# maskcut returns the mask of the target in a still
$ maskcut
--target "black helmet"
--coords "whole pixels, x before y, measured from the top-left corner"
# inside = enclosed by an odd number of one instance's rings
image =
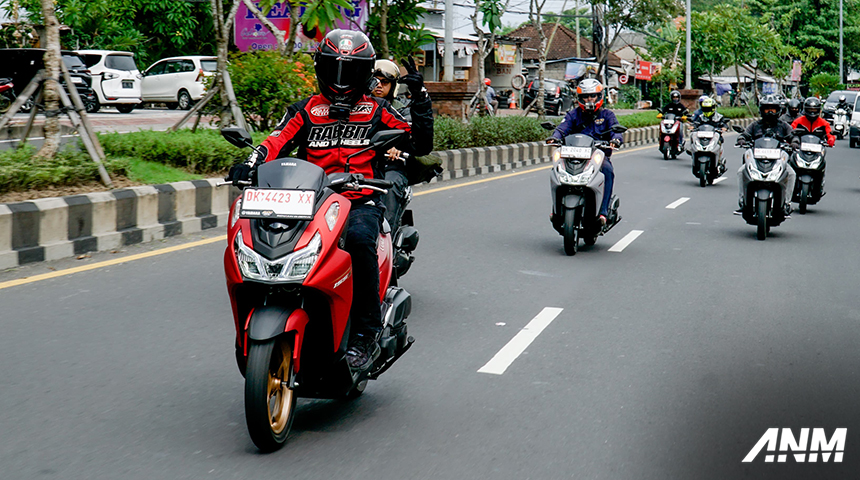
[[[670,100],[674,103],[680,103],[681,99],[681,95],[679,91],[675,90],[673,90],[670,94]]]
[[[321,94],[333,104],[347,107],[351,107],[367,92],[374,68],[376,57],[375,51],[368,38],[363,32],[337,29],[327,34],[320,44],[314,58],[315,71]]]
[[[801,104],[800,100],[796,99],[791,99],[787,105],[788,113],[792,118],[796,118],[799,114],[801,108]]]
[[[780,101],[773,95],[765,95],[760,101],[759,106],[759,110],[763,120],[766,122],[771,123],[775,122],[779,116],[781,108]]]
[[[815,121],[820,115],[822,106],[821,102],[818,98],[810,97],[805,100],[804,105],[804,114],[811,123]]]

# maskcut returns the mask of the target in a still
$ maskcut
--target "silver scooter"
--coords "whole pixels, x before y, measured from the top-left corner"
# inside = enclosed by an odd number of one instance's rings
[[[714,180],[726,172],[726,160],[723,154],[723,145],[722,132],[711,124],[701,124],[691,133],[691,141],[692,169],[693,175],[699,178],[700,187],[713,184]]]
[[[601,167],[605,157],[604,150],[612,150],[611,144],[606,140],[593,138],[583,134],[572,134],[564,138],[563,144],[557,147],[553,154],[553,164],[550,177],[551,196],[553,209],[551,219],[553,226],[564,238],[564,250],[567,255],[576,255],[580,237],[586,245],[593,245],[599,236],[607,232],[621,220],[618,210],[620,202],[616,196],[611,196],[606,225],[601,225],[598,219],[604,192],[605,180]],[[628,129],[620,125],[614,125],[608,133],[623,133]],[[555,127],[551,122],[545,122],[541,126],[552,131]]]
[[[741,171],[743,190],[743,203],[740,214],[748,224],[757,226],[757,240],[765,240],[771,227],[779,226],[786,218],[784,208],[783,185],[787,180],[791,167],[788,163],[791,145],[776,138],[766,136],[757,139],[751,144],[747,143],[745,146],[735,145],[741,148],[746,148],[743,157],[744,164]],[[737,126],[732,126],[736,132],[743,133],[743,129]],[[787,193],[791,195],[794,186],[790,185]]]

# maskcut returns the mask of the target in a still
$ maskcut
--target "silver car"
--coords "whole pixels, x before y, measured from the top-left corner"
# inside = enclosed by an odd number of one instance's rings
[[[167,58],[160,60],[143,72],[141,94],[143,103],[166,103],[169,109],[174,109],[178,107],[184,110],[190,109],[194,103],[202,98],[205,94],[205,79],[215,74],[217,65],[217,57],[211,56],[184,56]]]

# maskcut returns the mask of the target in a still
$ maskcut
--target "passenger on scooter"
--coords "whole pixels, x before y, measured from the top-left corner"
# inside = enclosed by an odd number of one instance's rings
[[[779,119],[780,103],[774,95],[767,95],[760,100],[759,108],[761,119],[750,124],[744,133],[740,134],[737,141],[738,146],[748,147],[757,139],[765,136],[769,136],[784,142],[793,142],[791,125]],[[786,216],[790,215],[791,209],[791,202],[796,176],[789,164],[785,165],[787,173],[785,182],[781,185],[784,203],[783,207]],[[745,195],[743,183],[743,170],[746,166],[742,164],[738,171],[739,191],[739,208],[735,213],[742,213]]]
[[[711,98],[706,95],[701,95],[697,101],[698,107],[693,113],[690,121],[695,124],[696,122],[701,120],[702,114],[702,105],[705,100]]]
[[[360,32],[337,29],[327,33],[314,57],[316,77],[321,92],[291,105],[277,127],[259,147],[262,153],[254,152],[246,161],[231,168],[228,178],[234,181],[248,180],[257,165],[289,154],[298,147],[297,156],[322,167],[328,174],[345,171],[346,156],[364,149],[378,130],[400,129],[411,134],[405,146],[419,155],[430,153],[433,143],[433,120],[430,99],[424,87],[423,78],[416,70],[400,78],[400,82],[407,85],[413,96],[412,111],[414,129],[384,100],[369,96],[376,57],[375,51],[366,35]],[[382,327],[381,321],[377,243],[384,211],[379,196],[365,189],[361,192],[347,191],[342,194],[352,201],[344,249],[352,256],[353,286],[353,301],[350,314],[350,334],[347,357],[350,367],[359,370],[369,368],[380,353],[376,338]],[[353,157],[349,160],[351,173],[362,174],[366,178],[383,178],[383,156],[372,150]]]
[[[787,103],[786,108],[787,111],[779,119],[787,123],[791,124],[800,116],[801,104],[800,100],[796,99],[792,99]]]
[[[386,159],[384,167],[385,180],[392,182],[392,186],[382,198],[382,202],[385,207],[385,217],[394,233],[399,225],[399,219],[402,213],[402,206],[408,185],[408,181],[402,151],[392,147],[385,155]],[[395,63],[389,60],[377,60],[373,76],[379,82],[372,92],[373,96],[387,100],[399,114],[406,107],[400,100],[395,97],[397,82],[400,77],[400,70]]]
[[[682,121],[682,117],[688,114],[688,110],[681,102],[681,95],[679,91],[675,90],[670,93],[670,102],[659,111],[664,115],[669,114],[674,114],[677,120],[678,121]],[[679,128],[679,150],[683,150],[684,139],[683,132],[683,128]]]
[[[570,110],[548,140],[548,144],[561,144],[566,136],[577,133],[587,135],[597,140],[605,140],[609,134],[611,144],[615,147],[620,147],[622,140],[622,134],[610,132],[611,128],[619,123],[614,113],[606,109],[601,109],[604,100],[603,93],[604,87],[600,82],[594,79],[585,79],[580,82],[577,88],[577,98],[578,108]],[[612,150],[607,150],[605,154],[605,159],[602,164],[601,171],[605,177],[605,188],[599,214],[599,220],[602,225],[606,224],[610,200],[614,182],[614,172],[610,159]]]

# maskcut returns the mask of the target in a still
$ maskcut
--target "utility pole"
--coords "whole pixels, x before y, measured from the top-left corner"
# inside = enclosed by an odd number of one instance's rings
[[[686,53],[685,76],[685,88],[689,90],[692,88],[691,70],[691,0],[686,0]]]
[[[443,80],[445,82],[454,82],[454,68],[453,45],[453,21],[454,13],[453,0],[445,0],[445,28],[444,51],[444,58],[443,67],[444,71]]]
[[[576,34],[576,55],[577,59],[581,58],[581,51],[580,28],[580,23],[579,14],[580,16],[579,7],[579,0],[576,0],[575,7],[576,16],[575,20]]]
[[[844,70],[843,47],[843,0],[840,0],[839,5],[839,68],[839,72],[840,84],[844,84]]]

